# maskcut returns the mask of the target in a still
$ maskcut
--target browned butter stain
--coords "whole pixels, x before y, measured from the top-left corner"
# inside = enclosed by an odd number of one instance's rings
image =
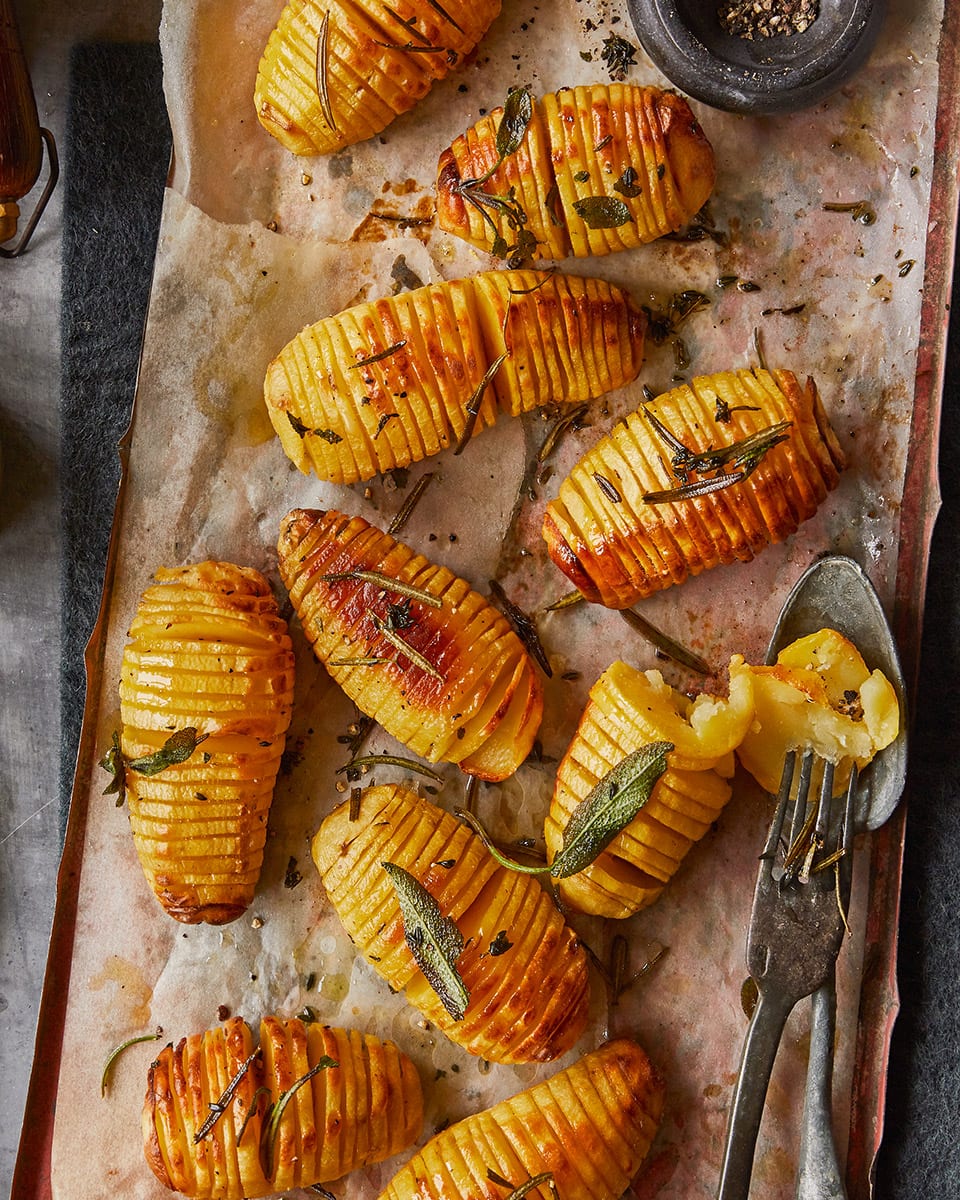
[[[381,201],[375,201],[373,207],[351,236],[351,241],[358,242],[383,241],[402,233],[410,233],[425,242],[429,239],[435,214],[435,205],[432,196],[422,195],[416,202],[411,211],[402,211]],[[407,181],[416,185],[415,181]]]
[[[117,955],[111,955],[105,962],[101,971],[91,977],[88,986],[91,991],[99,991],[112,985],[116,986],[111,1002],[112,1015],[122,1024],[131,1028],[142,1028],[150,1022],[150,1003],[152,996],[152,989],[147,983],[138,967]]]

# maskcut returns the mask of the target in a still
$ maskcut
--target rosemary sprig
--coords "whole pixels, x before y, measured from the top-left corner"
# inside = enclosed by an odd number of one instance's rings
[[[564,434],[572,427],[578,427],[586,415],[589,406],[584,403],[559,416],[550,428],[544,440],[537,453],[536,460],[538,464],[544,463],[557,447]]]
[[[543,1184],[547,1184],[552,1195],[556,1197],[557,1191],[552,1170],[544,1171],[530,1177],[517,1187],[491,1168],[488,1172],[488,1179],[499,1186],[511,1189],[509,1193],[500,1200],[520,1200],[529,1193]]]
[[[423,671],[432,677],[442,682],[444,678],[443,674],[421,654],[395,632],[379,617],[372,610],[368,610],[367,614],[377,632],[381,636]]]
[[[284,1110],[295,1092],[321,1071],[339,1066],[338,1061],[324,1054],[316,1064],[281,1094],[270,1110],[270,1115],[263,1128],[260,1151],[261,1155],[261,1164],[265,1176],[268,1180],[272,1180],[275,1170],[275,1160],[276,1142]]]
[[[353,580],[374,584],[388,591],[404,596],[436,609],[442,608],[443,602],[441,598],[422,589],[377,571],[357,568],[346,572],[335,572],[322,575],[320,579],[325,582],[338,582]]]
[[[322,19],[318,34],[316,57],[316,79],[318,95],[322,114],[329,128],[335,133],[339,132],[333,112],[329,91],[329,31],[330,11],[326,10]]]
[[[711,677],[715,671],[701,658],[664,633],[637,612],[631,609],[620,610],[620,615],[628,624],[645,638],[659,651],[693,671]]]
[[[146,1042],[160,1040],[162,1032],[155,1032],[151,1034],[139,1035],[125,1040],[112,1050],[105,1061],[101,1074],[100,1089],[101,1098],[106,1095],[107,1089],[112,1068],[116,1060],[125,1050],[134,1045],[141,1044]]]
[[[225,1090],[217,1101],[209,1103],[210,1113],[194,1136],[193,1141],[195,1145],[208,1136],[217,1122],[227,1109],[244,1077],[260,1052],[259,1047],[246,1058],[228,1084]]]
[[[503,363],[510,354],[510,350],[506,350],[490,365],[465,407],[466,422],[455,447],[453,452],[455,456],[459,456],[463,451],[471,438],[482,403],[484,393]]]
[[[371,754],[354,758],[346,764],[337,769],[337,774],[357,772],[367,768],[379,765],[393,765],[415,772],[441,784],[445,782],[442,775],[421,763],[404,757],[385,754]]]

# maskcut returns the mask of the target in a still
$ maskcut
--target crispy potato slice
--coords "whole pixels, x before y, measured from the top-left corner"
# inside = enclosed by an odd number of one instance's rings
[[[153,1173],[165,1187],[197,1200],[251,1200],[286,1190],[334,1180],[351,1171],[386,1159],[409,1147],[421,1134],[424,1104],[419,1077],[411,1061],[393,1043],[350,1030],[270,1016],[261,1021],[258,1054],[247,1022],[232,1017],[222,1026],[166,1046],[149,1069],[141,1123],[145,1156]],[[269,1108],[294,1086],[272,1143],[272,1170],[268,1179],[262,1147]],[[234,1085],[224,1112],[210,1124],[211,1110]],[[335,1062],[305,1078],[325,1057]]]
[[[587,599],[614,608],[627,608],[642,598],[717,565],[750,560],[764,547],[784,540],[814,513],[838,480],[846,461],[811,379],[802,388],[792,372],[757,369],[701,376],[664,394],[627,418],[583,455],[546,508],[542,530],[551,558]],[[760,462],[739,481],[713,492],[660,502],[647,502],[646,495],[676,488],[680,483],[672,462],[676,451],[656,433],[644,413],[651,412],[691,455],[724,448],[781,421],[789,421],[786,440],[766,451]]]
[[[615,662],[596,681],[576,733],[558,769],[553,797],[544,828],[549,861],[553,861],[562,847],[564,830],[575,808],[618,763],[642,746],[663,740],[674,744],[666,769],[640,812],[583,871],[557,882],[564,901],[577,910],[606,917],[623,918],[656,901],[693,844],[707,832],[731,796],[728,757],[742,741],[752,721],[754,709],[752,680],[745,671],[732,672],[728,700],[702,695],[692,701],[665,683],[658,671],[641,672],[622,662]]]
[[[440,1131],[400,1169],[381,1194],[380,1200],[422,1200],[491,1199],[506,1194],[490,1181],[491,1170],[517,1188],[547,1171],[553,1177],[525,1194],[545,1200],[619,1200],[643,1164],[658,1127],[663,1109],[664,1084],[642,1049],[633,1040],[621,1039],[608,1042],[549,1079]]]
[[[531,119],[518,149],[498,161],[495,138],[505,111],[500,107],[487,114],[440,155],[437,179],[437,210],[440,227],[502,257],[517,253],[517,224],[536,240],[531,257],[545,259],[605,254],[638,246],[684,227],[703,206],[713,190],[716,172],[713,152],[686,100],[672,91],[614,83],[565,88],[533,102]],[[506,205],[493,203],[486,197],[512,197]]]
[[[838,794],[846,785],[854,761],[860,769],[898,736],[900,717],[895,688],[880,670],[870,670],[855,645],[838,632],[827,627],[794,642],[781,651],[774,666],[751,666],[738,657],[731,664],[732,677],[751,677],[755,696],[755,718],[736,752],[741,762],[767,792],[778,792],[784,757],[788,750],[809,746],[827,760],[836,764],[834,789]]]
[[[500,11],[500,0],[444,0],[443,6],[431,0],[396,0],[390,6],[366,0],[289,0],[269,37],[258,67],[254,96],[255,111],[263,127],[294,154],[304,156],[329,153],[374,136],[426,94],[434,82],[445,77],[476,46]]]
[[[500,411],[514,416],[549,403],[578,404],[632,381],[641,369],[647,318],[624,291],[598,279],[529,271],[483,273],[467,279],[438,283],[354,306],[306,327],[268,364],[263,395],[272,424],[288,457],[303,471],[336,483],[350,483],[427,458],[494,424]]]
[[[465,582],[364,521],[334,511],[294,510],[283,521],[279,542],[280,571],[307,636],[322,664],[358,707],[429,762],[449,761],[484,779],[499,780],[513,773],[530,751],[543,713],[542,685],[530,657],[504,616]],[[390,591],[389,585],[349,577],[356,570],[371,571],[439,599],[439,607]],[[409,658],[385,636],[383,626],[396,625],[402,605],[405,624],[394,632],[416,655]]]
[[[131,826],[141,866],[164,909],[178,921],[220,924],[236,919],[251,902],[262,863],[268,813],[292,710],[294,661],[291,643],[268,584],[259,572],[227,563],[207,562],[178,569],[157,571],[157,584],[145,590],[130,628],[131,640],[124,649],[120,677],[121,749],[126,763],[157,754],[171,734],[191,726],[203,740],[185,762],[169,765],[151,776],[126,764],[124,774]]]
[[[589,991],[585,953],[546,892],[535,879],[500,866],[473,832],[445,811],[398,786],[380,786],[363,791],[357,818],[351,821],[349,801],[339,807],[322,823],[311,850],[332,905],[360,951],[394,990],[400,991],[429,1021],[469,1052],[492,1061],[511,1063],[549,1061],[568,1051],[585,1029]],[[436,901],[443,915],[455,921],[466,943],[455,964],[471,997],[462,1020],[455,1020],[421,972],[407,943],[399,901],[383,863],[390,862],[412,874]],[[489,953],[501,930],[509,946],[503,953]]]

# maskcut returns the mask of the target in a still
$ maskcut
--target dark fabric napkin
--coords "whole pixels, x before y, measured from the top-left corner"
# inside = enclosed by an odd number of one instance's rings
[[[63,597],[61,694],[63,721],[61,792],[64,819],[69,801],[84,696],[83,649],[96,619],[119,471],[116,445],[127,426],[133,397],[171,139],[162,96],[160,54],[156,45],[97,44],[78,47],[73,55],[64,181],[62,392]],[[915,703],[899,960],[902,1009],[895,1031],[889,1077],[885,1141],[878,1165],[877,1196],[882,1200],[942,1200],[960,1195],[960,1044],[960,925],[954,917],[960,893],[960,787],[957,782],[960,717],[960,469],[960,323],[957,319],[948,362],[941,453],[944,506],[934,537],[919,690]]]

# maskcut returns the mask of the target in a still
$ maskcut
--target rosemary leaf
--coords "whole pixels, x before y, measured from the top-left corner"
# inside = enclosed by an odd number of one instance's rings
[[[406,338],[380,351],[359,360],[349,365],[349,369],[358,369],[389,357],[403,349],[407,343]]]
[[[465,410],[467,419],[453,452],[455,456],[459,456],[463,451],[472,436],[481,405],[484,393],[503,363],[510,354],[510,349],[504,351],[488,368],[482,379],[467,404]]]
[[[656,783],[667,767],[667,754],[675,747],[670,742],[655,742],[642,747],[624,759],[601,779],[587,797],[576,806],[564,830],[562,846],[550,867],[550,874],[555,878],[566,878],[577,873],[593,862],[618,833],[633,820],[648,800]]]
[[[125,1040],[111,1051],[104,1064],[101,1075],[100,1090],[101,1097],[105,1097],[112,1068],[116,1060],[125,1050],[134,1045],[157,1040],[162,1036],[159,1032],[141,1035]]]
[[[443,674],[421,654],[395,632],[370,609],[367,614],[378,634],[398,650],[411,662],[427,674],[443,683],[444,679]]]
[[[583,602],[585,598],[579,590],[575,590],[565,594],[546,608],[548,612],[564,610]]]
[[[275,1171],[275,1158],[276,1142],[283,1113],[289,1101],[296,1091],[322,1070],[339,1067],[339,1062],[324,1054],[316,1064],[280,1095],[277,1101],[271,1108],[269,1118],[263,1126],[261,1146],[261,1163],[265,1177],[271,1181]]]
[[[320,576],[323,582],[340,582],[348,580],[355,580],[373,584],[393,593],[404,596],[436,609],[442,608],[443,604],[442,599],[420,588],[374,570],[357,569],[346,572],[331,573]]]
[[[398,534],[406,524],[419,501],[434,477],[433,472],[429,472],[420,477],[394,517],[388,527],[387,532],[392,536]]]
[[[677,487],[643,494],[644,503],[656,504],[689,499],[719,491],[743,481],[747,476],[747,471],[735,471],[724,474],[701,478],[695,481],[685,483]]]
[[[398,865],[385,861],[382,865],[396,890],[404,926],[404,936],[417,965],[449,1014],[456,1021],[463,1021],[469,1001],[469,993],[456,967],[456,962],[465,945],[463,936],[454,921],[443,914],[436,900],[414,876]]]
[[[665,634],[646,619],[632,609],[619,610],[621,617],[633,628],[645,638],[658,650],[680,664],[700,674],[711,676],[715,673],[704,660]]]
[[[318,95],[322,114],[329,128],[334,132],[339,132],[333,112],[329,91],[329,29],[330,11],[326,10],[322,19],[318,34],[316,57],[316,79]]]
[[[460,32],[464,33],[463,29],[441,5],[438,0],[425,0],[439,15]]]
[[[548,678],[552,678],[553,673],[546,653],[541,643],[535,623],[521,608],[508,599],[500,583],[491,579],[488,584],[498,603],[520,640],[537,662]]]

